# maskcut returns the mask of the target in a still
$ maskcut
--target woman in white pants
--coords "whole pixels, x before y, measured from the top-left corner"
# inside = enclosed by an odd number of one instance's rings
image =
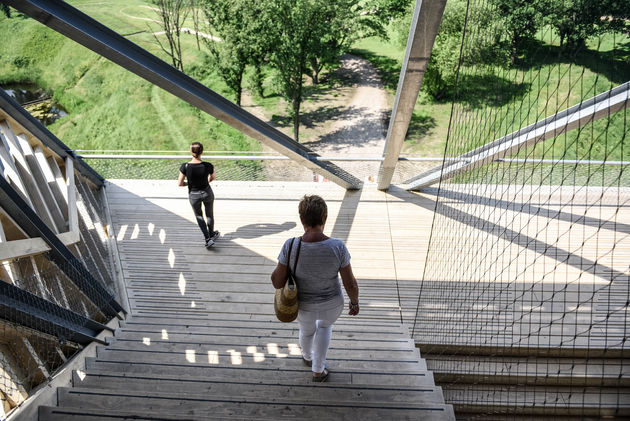
[[[344,300],[341,288],[342,282],[349,299],[349,315],[359,314],[359,289],[350,264],[350,255],[345,245],[341,240],[327,237],[323,232],[327,217],[327,207],[325,202],[319,195],[303,196],[298,208],[304,231],[300,241],[294,241],[291,263],[287,261],[291,238],[285,242],[278,258],[278,263],[270,278],[275,288],[282,288],[286,281],[288,264],[293,268],[296,256],[300,255],[294,275],[297,281],[299,308],[297,320],[299,325],[299,340],[304,363],[312,367],[313,381],[322,382],[327,380],[329,372],[326,362],[326,356],[334,323],[343,311]],[[301,248],[298,254],[297,246]]]

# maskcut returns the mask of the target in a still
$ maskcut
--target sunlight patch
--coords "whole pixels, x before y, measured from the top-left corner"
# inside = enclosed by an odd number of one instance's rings
[[[183,273],[180,272],[179,277],[178,285],[180,292],[182,296],[185,295],[186,283]]]
[[[219,364],[219,355],[217,351],[208,351],[208,363],[211,364]]]
[[[162,329],[162,334],[161,338],[164,340],[168,340],[169,339],[167,330],[166,329]]]
[[[155,226],[154,224],[150,222],[147,227],[148,230],[150,235],[152,236],[154,231]]]
[[[143,337],[142,343],[145,345],[150,346],[151,344],[151,339],[148,337]]]
[[[231,356],[231,363],[234,365],[242,365],[242,360],[241,353],[235,350],[231,349],[232,350],[227,350],[228,354],[229,352]]]
[[[185,351],[186,355],[186,360],[190,363],[195,363],[196,361],[196,354],[195,350],[189,349],[188,349]]]
[[[161,244],[164,244],[166,237],[166,233],[164,229],[160,229],[159,235],[159,239]]]
[[[267,349],[268,353],[275,356],[280,358],[284,358],[288,356],[287,354],[279,352],[279,348],[277,344],[275,343],[268,343],[267,345]]]
[[[261,362],[265,360],[265,358],[264,353],[260,352],[257,351],[257,347],[255,346],[248,346],[247,349],[247,353],[254,355],[253,356],[254,362]]]
[[[128,226],[129,225],[125,224],[121,226],[119,232],[117,236],[117,241],[119,241],[119,242],[123,240],[127,230]]]
[[[168,258],[168,262],[169,262],[171,268],[173,268],[175,263],[175,255],[172,248],[169,248]]]
[[[138,224],[135,224],[134,228],[130,237],[131,240],[133,240],[137,239],[140,231],[139,226]]]
[[[290,356],[291,355],[302,355],[301,352],[301,350],[298,344],[293,343],[289,343],[288,346]]]

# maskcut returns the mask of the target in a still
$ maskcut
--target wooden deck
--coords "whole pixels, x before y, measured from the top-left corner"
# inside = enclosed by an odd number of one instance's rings
[[[184,190],[171,181],[111,181],[106,189],[132,314],[110,344],[87,362],[87,376],[75,375],[74,388],[59,390],[59,408],[41,408],[41,419],[59,420],[85,416],[81,403],[88,402],[91,417],[133,418],[139,415],[199,419],[211,412],[216,419],[320,418],[323,409],[334,419],[453,419],[452,407],[443,405],[442,388],[434,386],[434,374],[445,386],[444,394],[461,412],[502,413],[518,406],[526,414],[559,414],[557,403],[547,408],[547,403],[578,394],[594,404],[567,403],[565,413],[622,414],[610,397],[626,400],[629,377],[626,347],[616,339],[623,335],[627,316],[628,276],[617,276],[608,286],[602,280],[607,268],[623,275],[629,248],[627,192],[617,192],[624,205],[615,211],[613,225],[603,223],[611,209],[598,208],[573,193],[575,218],[554,195],[519,196],[506,203],[500,196],[482,199],[500,210],[492,214],[454,197],[435,207],[435,192],[413,193],[394,188],[385,194],[369,184],[359,191],[346,191],[330,183],[223,182],[214,183],[216,227],[223,233],[212,250],[205,249]],[[271,274],[284,239],[302,234],[296,207],[302,195],[315,193],[325,198],[330,209],[326,233],[347,243],[361,291],[361,314],[354,318],[343,315],[335,326],[328,359],[332,374],[328,385],[311,385],[309,369],[302,365],[297,342],[297,325],[278,323],[273,316]],[[486,288],[424,268],[432,223],[447,225],[444,260],[453,258],[451,249],[465,246],[471,235],[483,238],[479,250],[505,249],[522,270],[486,269]],[[592,240],[594,229],[603,228],[597,244],[571,248],[570,228],[579,224]],[[525,402],[484,399],[488,391],[501,390],[512,384],[510,396],[542,397]],[[534,217],[535,222],[517,236],[503,228],[516,218]],[[414,321],[422,289],[421,317],[412,340],[408,332]],[[593,385],[606,385],[610,395],[586,392]],[[616,244],[615,259],[596,256]],[[425,361],[414,346],[414,341],[427,356]],[[610,313],[605,326],[597,321]],[[481,217],[487,224],[474,224]],[[560,226],[548,223],[555,218]]]
[[[399,323],[413,320],[432,217],[430,206],[417,206],[423,196],[405,192],[405,199],[368,188],[358,191],[347,191],[331,183],[267,183],[221,182],[214,184],[216,227],[223,234],[212,251],[203,248],[203,239],[190,208],[185,189],[176,187],[174,182],[126,181],[110,185],[108,191],[124,271],[134,315],[144,316],[174,312],[179,315],[212,314],[246,316],[251,319],[268,318],[273,312],[269,276],[276,264],[279,251],[285,239],[302,233],[297,210],[298,201],[305,193],[320,194],[327,202],[330,211],[325,233],[345,241],[352,256],[352,266],[361,288],[361,323],[370,320]],[[166,302],[162,303],[155,297],[157,285]],[[355,319],[343,317],[349,322]]]
[[[131,310],[130,316],[116,333],[112,343],[99,349],[96,358],[87,360],[87,373],[75,373],[74,388],[59,390],[59,407],[41,407],[40,420],[64,420],[106,417],[152,419],[276,419],[288,417],[298,419],[414,419],[441,420],[454,419],[452,407],[444,404],[441,389],[436,386],[403,321],[413,319],[424,258],[420,232],[428,234],[431,218],[428,210],[371,188],[350,193],[331,183],[270,183],[218,182],[214,184],[216,227],[223,234],[210,251],[206,249],[188,202],[186,188],[178,188],[174,181],[112,181],[106,188]],[[302,234],[297,211],[298,200],[306,193],[316,193],[325,198],[330,209],[326,233],[345,241],[352,255],[352,264],[361,289],[361,315],[353,318],[344,314],[334,326],[328,361],[331,372],[328,384],[312,384],[309,369],[302,364],[296,323],[284,324],[275,320],[272,303],[274,290],[269,279],[284,239]],[[409,200],[419,200],[419,196],[407,193]],[[408,222],[410,209],[414,212],[413,223]]]

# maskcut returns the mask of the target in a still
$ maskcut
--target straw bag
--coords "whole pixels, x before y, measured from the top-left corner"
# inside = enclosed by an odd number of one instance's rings
[[[291,252],[295,238],[293,238],[289,248],[287,263],[287,279],[284,287],[276,289],[274,300],[274,309],[277,319],[283,322],[292,322],[297,318],[298,310],[297,285],[294,276],[301,246],[301,238],[298,238],[298,249],[293,267],[293,271],[291,271],[290,266]]]

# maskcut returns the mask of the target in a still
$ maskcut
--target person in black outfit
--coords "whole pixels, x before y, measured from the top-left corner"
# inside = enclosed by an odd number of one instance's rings
[[[178,186],[188,186],[189,196],[189,200],[195,214],[197,222],[204,236],[206,248],[214,244],[215,239],[219,236],[219,232],[214,230],[213,204],[214,200],[214,195],[209,183],[216,178],[214,167],[211,163],[202,161],[201,156],[203,152],[203,145],[198,142],[193,142],[190,148],[192,159],[188,162],[181,165],[178,181]],[[205,211],[206,219],[204,220],[202,209],[202,203]]]

